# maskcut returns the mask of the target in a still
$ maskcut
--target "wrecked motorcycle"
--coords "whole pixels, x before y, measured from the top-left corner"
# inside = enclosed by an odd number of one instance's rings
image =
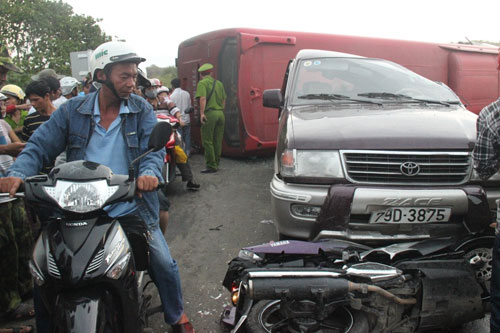
[[[443,238],[394,244],[381,247],[370,247],[344,240],[329,239],[313,242],[288,240],[244,248],[230,263],[223,284],[231,293],[232,305],[224,308],[220,324],[236,333],[242,326],[249,332],[413,332],[420,330],[455,327],[467,322],[483,317],[488,306],[491,271],[491,254],[486,246],[493,240],[488,235],[481,239],[476,238],[474,248],[470,248],[470,239],[459,244],[451,238]]]
[[[309,241],[285,240],[241,249],[239,255],[230,262],[223,284],[230,291],[232,305],[226,307],[222,313],[221,324],[235,332],[244,327],[247,332],[322,332],[393,332],[406,333],[429,329],[450,328],[483,317],[489,306],[489,291],[492,268],[492,247],[495,236],[490,224],[495,218],[490,210],[485,192],[478,186],[468,186],[460,189],[462,201],[457,203],[441,199],[438,206],[413,207],[417,200],[374,201],[374,196],[365,195],[366,209],[362,210],[355,200],[359,187],[352,185],[331,185],[309,236]],[[402,213],[405,208],[410,215],[422,210],[425,216],[397,223],[391,214]],[[440,206],[452,207],[463,206],[448,218],[441,218]],[[363,192],[377,193],[384,190],[374,187]],[[376,222],[369,216],[371,212],[381,220]],[[427,214],[436,216],[436,220],[425,218]]]

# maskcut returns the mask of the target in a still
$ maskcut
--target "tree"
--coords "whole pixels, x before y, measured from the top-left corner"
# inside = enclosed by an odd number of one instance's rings
[[[155,65],[146,68],[147,72],[148,78],[159,78],[163,85],[167,87],[171,87],[171,83],[170,85],[171,80],[177,77],[177,68],[173,66],[165,67],[159,67]]]
[[[100,28],[97,24],[100,20],[88,16],[75,14],[71,6],[61,1],[41,0],[0,0],[0,29],[1,43],[5,43],[12,53],[14,63],[23,70],[25,74],[9,76],[9,82],[16,81],[24,83],[23,87],[29,80],[30,76],[45,68],[51,68],[62,74],[71,75],[70,60],[70,52],[94,49],[102,43],[111,39]]]

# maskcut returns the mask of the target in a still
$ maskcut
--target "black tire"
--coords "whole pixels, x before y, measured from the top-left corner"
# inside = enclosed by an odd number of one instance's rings
[[[280,307],[280,300],[262,300],[255,304],[251,310],[246,321],[246,329],[248,333],[290,332],[289,325],[291,322],[283,319],[279,311]],[[314,332],[323,333],[333,332],[354,333],[366,333],[370,331],[368,319],[365,313],[353,310],[347,307],[339,307],[325,320],[321,324],[322,328]],[[343,327],[341,331],[328,329],[328,325],[334,325],[337,327]],[[283,321],[282,325],[270,329],[270,325]],[[305,318],[295,318],[295,320],[301,320],[306,321],[315,319]]]

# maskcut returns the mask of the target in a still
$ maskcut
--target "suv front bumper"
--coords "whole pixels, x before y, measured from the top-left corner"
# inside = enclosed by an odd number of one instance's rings
[[[270,185],[272,197],[272,206],[277,229],[280,234],[303,239],[314,238],[332,237],[350,240],[377,243],[425,239],[433,237],[460,236],[484,228],[493,221],[491,211],[495,206],[494,201],[499,193],[495,191],[492,196],[487,198],[485,191],[479,186],[455,186],[430,188],[393,186],[332,185],[307,185],[286,183],[275,175]],[[431,223],[371,224],[369,218],[373,212],[392,207],[447,207],[451,208],[450,222]],[[312,207],[322,207],[318,217],[298,216],[292,208],[293,205],[308,205]]]

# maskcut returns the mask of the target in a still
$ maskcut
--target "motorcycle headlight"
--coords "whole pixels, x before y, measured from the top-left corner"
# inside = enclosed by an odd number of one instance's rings
[[[334,178],[344,178],[344,174],[341,163],[339,152],[333,150],[329,151],[313,150],[286,150],[282,153],[281,160],[281,165],[280,172],[283,177],[311,177]]]
[[[84,213],[94,211],[100,209],[109,198],[118,190],[118,186],[108,186],[107,181],[103,179],[89,182],[78,182],[59,180],[57,181],[55,186],[45,186],[43,187],[46,193],[56,201],[62,209],[78,213]]]
[[[249,250],[243,249],[242,248],[239,252],[238,257],[245,260],[256,261],[261,261],[262,259],[260,256],[253,252]]]
[[[131,256],[131,253],[129,252],[115,264],[110,268],[106,274],[109,278],[114,279],[116,280],[120,278],[127,267]]]

